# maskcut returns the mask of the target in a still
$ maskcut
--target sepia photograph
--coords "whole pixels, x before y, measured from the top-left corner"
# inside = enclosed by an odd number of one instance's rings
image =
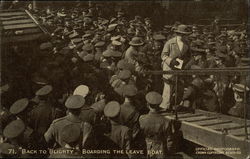
[[[249,12],[250,4],[249,0],[89,0],[61,0],[0,0],[0,158],[80,158],[93,159],[97,158],[108,159],[250,159],[250,56],[249,49],[250,45],[249,32],[250,23]]]

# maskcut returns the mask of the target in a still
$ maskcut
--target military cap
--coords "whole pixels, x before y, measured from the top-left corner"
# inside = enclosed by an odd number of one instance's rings
[[[94,104],[91,105],[91,109],[92,108],[96,111],[94,112],[103,113],[105,106],[105,99],[103,99],[99,101],[94,103]]]
[[[113,17],[112,19],[111,17],[110,24],[111,24],[117,20],[117,18]]]
[[[92,54],[86,54],[88,55],[84,56],[83,60],[86,62],[93,61],[94,59],[94,55]]]
[[[78,109],[83,107],[85,103],[85,100],[83,96],[79,95],[73,95],[69,97],[68,98],[65,103],[65,106],[70,109]]]
[[[9,89],[9,84],[6,84],[0,87],[0,94],[8,91]]]
[[[218,39],[219,37],[219,39],[224,38],[228,37],[227,36],[227,35],[223,33],[224,34],[219,35]]]
[[[102,47],[106,44],[105,43],[104,41],[100,41],[96,43],[95,46],[96,47]]]
[[[154,36],[153,34],[153,39],[159,41],[165,40],[166,38],[164,35],[160,34],[155,34]]]
[[[205,49],[198,48],[194,47],[195,48],[191,48],[192,52],[192,55],[201,55],[205,53]]]
[[[77,44],[81,42],[83,40],[80,38],[76,38],[72,39],[72,42],[75,44]]]
[[[115,101],[110,101],[112,102],[107,103],[104,109],[104,115],[107,117],[113,118],[114,117],[118,116],[118,115],[120,112],[120,105],[119,103]]]
[[[104,19],[101,24],[104,25],[108,24],[109,22],[109,20],[105,19]]]
[[[1,143],[0,146],[0,154],[9,155],[14,155],[18,150],[16,146],[9,143]],[[11,152],[9,151],[12,150]],[[14,154],[13,152],[14,149]]]
[[[152,91],[148,93],[147,93],[145,97],[147,102],[150,104],[155,105],[161,104],[162,100],[162,96],[157,92]]]
[[[110,32],[114,30],[115,30],[115,29],[118,24],[110,24],[108,27],[107,31]]]
[[[136,95],[138,91],[136,87],[134,86],[136,85],[129,84],[124,86],[123,85],[122,92],[123,96],[132,97]]]
[[[84,38],[88,38],[92,36],[92,34],[88,33],[85,34],[81,37]]]
[[[124,80],[129,79],[130,78],[132,74],[131,75],[131,71],[127,70],[123,70],[119,72],[118,77],[119,79]]]
[[[38,90],[35,94],[38,96],[44,96],[49,94],[53,89],[54,88],[50,85],[47,85]]]
[[[73,32],[67,32],[63,34],[66,36],[67,37]]]
[[[85,44],[84,46],[83,44],[82,50],[87,51],[91,51],[93,48],[94,47],[90,44]]]
[[[89,12],[89,13],[84,16],[86,17],[93,17],[93,16],[92,12]]]
[[[221,52],[217,50],[216,53],[216,58],[226,58],[228,56],[226,55]]]
[[[79,37],[79,34],[75,32],[69,35],[70,40],[71,39],[76,38],[78,35]]]
[[[111,57],[112,55],[112,51],[108,49],[104,51],[103,54],[104,57]]]
[[[129,28],[127,31],[128,34],[133,35],[135,34],[135,32],[133,28]]]
[[[80,85],[74,90],[73,95],[81,95],[82,97],[86,97],[88,95],[89,91],[89,87],[85,85]]]
[[[244,92],[245,88],[245,85],[243,84],[234,84],[233,86],[233,90],[237,91],[238,92]],[[249,89],[246,85],[246,91],[249,91]]]
[[[84,45],[83,42],[81,42],[77,44],[75,48],[77,50],[81,49],[83,46]]]
[[[40,50],[47,50],[52,48],[53,47],[52,44],[53,43],[47,42],[46,43],[42,43],[40,46]]]
[[[24,110],[25,110],[25,107],[26,109],[29,103],[29,100],[27,98],[23,98],[21,99],[20,99],[13,103],[11,107],[10,108],[10,112],[13,114],[18,114]]]
[[[68,144],[74,143],[78,141],[80,137],[81,131],[79,125],[73,124],[69,124],[71,125],[65,125],[67,126],[63,127],[61,134],[61,137],[62,141]]]
[[[117,15],[118,14],[119,15],[123,15],[126,14],[122,11],[118,11]]]
[[[107,62],[103,62],[101,63],[100,64],[100,68],[105,69],[107,69],[109,65]]]
[[[120,46],[122,43],[116,40],[113,40],[112,43],[112,45],[116,46]]]
[[[111,37],[111,41],[117,40],[121,38],[121,36],[120,35],[116,35],[118,36]]]
[[[9,139],[17,137],[23,133],[25,129],[25,125],[23,121],[21,120],[15,120],[11,122],[4,128],[3,133],[3,135],[7,138],[11,138]]]
[[[140,37],[133,37],[131,41],[130,40],[129,45],[134,46],[142,46],[144,43]]]
[[[122,55],[122,53],[118,51],[112,51],[111,54],[112,57],[121,57]]]

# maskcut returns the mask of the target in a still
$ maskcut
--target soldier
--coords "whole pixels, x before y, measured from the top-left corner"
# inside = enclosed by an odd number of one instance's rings
[[[246,88],[246,92],[247,94],[249,90],[250,89],[246,86],[242,84],[235,84],[233,87],[235,103],[233,107],[228,111],[228,115],[229,114],[233,116],[244,118],[244,110],[245,105],[244,100],[244,94],[245,86]],[[248,120],[249,118],[248,109],[245,110],[246,112]],[[245,102],[247,102],[246,100]]]
[[[139,120],[140,124],[140,128],[142,129],[144,135],[145,135],[147,146],[147,157],[150,158],[167,158],[169,154],[171,154],[175,153],[176,149],[174,145],[174,141],[172,137],[172,130],[171,128],[172,126],[169,121],[160,114],[160,108],[159,106],[162,101],[162,97],[159,93],[155,92],[148,92],[146,96],[147,103],[150,110],[148,114],[142,115]]]
[[[80,127],[82,123],[82,121],[79,116],[80,116],[81,110],[85,103],[85,99],[82,96],[78,95],[74,95],[72,96],[71,96],[66,100],[65,105],[66,106],[68,110],[68,114],[65,117],[59,118],[53,121],[46,133],[44,135],[46,142],[51,146],[56,143],[58,145],[63,146],[66,144],[62,141],[61,137],[61,134],[62,130],[66,125],[75,124],[79,126]]]
[[[43,87],[36,92],[36,96],[38,96],[39,100],[39,102],[37,106],[30,112],[30,123],[31,125],[39,136],[43,136],[43,135],[49,127],[49,126],[54,119],[58,118],[63,116],[64,114],[62,111],[55,107],[53,105],[51,102],[51,94],[53,89],[52,86],[48,85],[47,85]]]
[[[136,66],[137,62],[138,53],[139,49],[139,47],[143,45],[144,43],[141,38],[137,37],[134,37],[129,43],[130,47],[126,50],[125,56],[125,60],[126,60],[130,63],[131,63]]]
[[[132,135],[133,139],[131,145],[131,149],[136,150],[146,150],[146,145],[145,140],[139,125],[139,116],[140,116],[139,112],[143,112],[145,108],[141,107],[140,105],[141,101],[136,102],[136,96],[138,91],[134,85],[125,85],[122,91],[125,98],[124,103],[120,105],[119,123],[120,123],[128,127],[132,130]],[[137,157],[141,157],[139,154]]]
[[[29,149],[29,141],[25,141],[25,134],[24,136],[25,129],[25,125],[23,121],[19,119],[18,119],[11,122],[4,128],[3,133],[4,137],[8,138],[7,139],[7,142],[14,145],[15,147],[19,149],[20,147],[24,149]],[[25,155],[24,157],[28,157],[29,155],[24,153],[21,154]],[[20,152],[15,152],[19,155],[22,155],[20,154],[22,153],[18,150]]]
[[[130,130],[127,126],[123,126],[119,121],[120,105],[119,103],[115,101],[108,102],[104,109],[104,115],[110,119],[111,125],[111,132],[110,136],[111,140],[117,144],[119,147],[121,151],[122,149],[125,153],[126,151],[127,150],[131,150],[132,134],[132,130]],[[132,156],[129,154],[124,154],[119,157],[123,156],[121,157]]]

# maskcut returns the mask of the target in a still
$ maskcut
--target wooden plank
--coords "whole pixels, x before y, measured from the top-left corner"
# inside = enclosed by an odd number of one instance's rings
[[[1,17],[0,16],[0,20],[3,21],[15,20],[20,19],[26,19],[29,17],[27,16],[16,16],[12,17],[3,17],[5,18]]]
[[[13,36],[21,35],[28,34],[39,33],[43,32],[39,29],[41,28],[29,28],[25,29],[15,30],[13,34],[12,35]],[[6,36],[6,38],[8,36],[11,36],[9,35],[7,35],[7,36],[6,35],[3,36]]]
[[[232,121],[236,123],[242,124],[244,123],[244,119],[236,117],[223,114],[216,113],[214,112],[210,112],[198,109],[194,111],[196,111],[196,113],[201,113],[207,116],[215,116],[224,120],[228,120]],[[247,120],[247,123],[250,124],[250,120]]]
[[[2,24],[4,25],[8,25],[19,24],[23,24],[33,22],[32,19],[23,19],[19,20],[7,21],[3,21]]]
[[[42,36],[44,33],[38,33],[34,34],[30,34],[19,36],[14,36],[10,38],[3,37],[3,41],[4,43],[13,42],[17,42],[30,41],[35,40]]]
[[[243,125],[239,125],[241,126],[237,126],[226,128],[226,130],[230,130],[244,128],[246,126]],[[250,125],[247,125],[247,127],[250,127]],[[219,128],[218,130],[220,130]]]
[[[199,124],[202,126],[210,126],[215,125],[228,123],[232,123],[232,121],[228,120],[216,120],[215,122],[213,121],[210,123]]]
[[[3,26],[4,29],[8,30],[15,29],[19,29],[28,28],[37,27],[37,25],[33,23],[28,23],[30,24],[23,24],[15,25],[11,25]]]
[[[229,134],[237,136],[240,135],[245,135],[245,129],[244,128],[240,128],[240,129],[229,130],[228,133]],[[250,134],[250,127],[247,128],[248,134]]]
[[[206,115],[206,118],[196,119],[191,119],[186,121],[193,122],[206,121],[210,120],[217,119],[217,117],[207,117]]]
[[[24,12],[8,12],[4,13],[0,13],[0,17],[6,17],[13,16],[26,15],[26,13]]]
[[[182,119],[185,118],[195,117],[199,116],[203,116],[203,114],[193,114],[189,113],[191,114],[184,114],[179,116],[178,114],[178,118]]]
[[[182,120],[189,122],[190,121],[197,120],[206,119],[208,117],[206,116],[195,116],[193,117],[185,118]]]
[[[218,148],[239,148],[239,149],[241,153],[227,153],[224,155],[234,158],[246,158],[246,156],[248,156],[249,145],[249,141],[243,140],[242,139],[238,137],[233,138],[235,137],[225,135],[221,132],[215,131],[211,129],[204,127],[199,126],[193,123],[187,122],[182,122],[182,126],[181,128],[183,132],[184,138],[190,141],[203,146],[205,147]],[[217,151],[220,152],[222,151]]]
[[[241,126],[239,124],[235,123],[232,122],[232,123],[216,124],[218,125],[207,126],[208,128],[213,129],[225,129],[229,127],[237,126]]]

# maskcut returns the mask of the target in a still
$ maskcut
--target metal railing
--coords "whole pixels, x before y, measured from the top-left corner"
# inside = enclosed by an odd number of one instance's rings
[[[178,84],[177,86],[179,76],[196,75],[211,75],[220,76],[235,75],[244,77],[244,81],[246,84],[246,80],[247,76],[250,76],[250,67],[246,66],[248,67],[228,67],[223,69],[219,68],[207,69],[187,70],[179,70],[161,71],[148,71],[144,73],[147,74],[153,74],[157,75],[162,74],[170,74],[175,75],[175,92],[177,92],[177,90]],[[248,139],[247,120],[247,87],[245,83],[244,90],[244,124],[245,134],[245,138]],[[176,110],[175,112],[175,117],[177,121],[178,119],[178,114]],[[175,95],[175,106],[177,103],[177,95]]]

